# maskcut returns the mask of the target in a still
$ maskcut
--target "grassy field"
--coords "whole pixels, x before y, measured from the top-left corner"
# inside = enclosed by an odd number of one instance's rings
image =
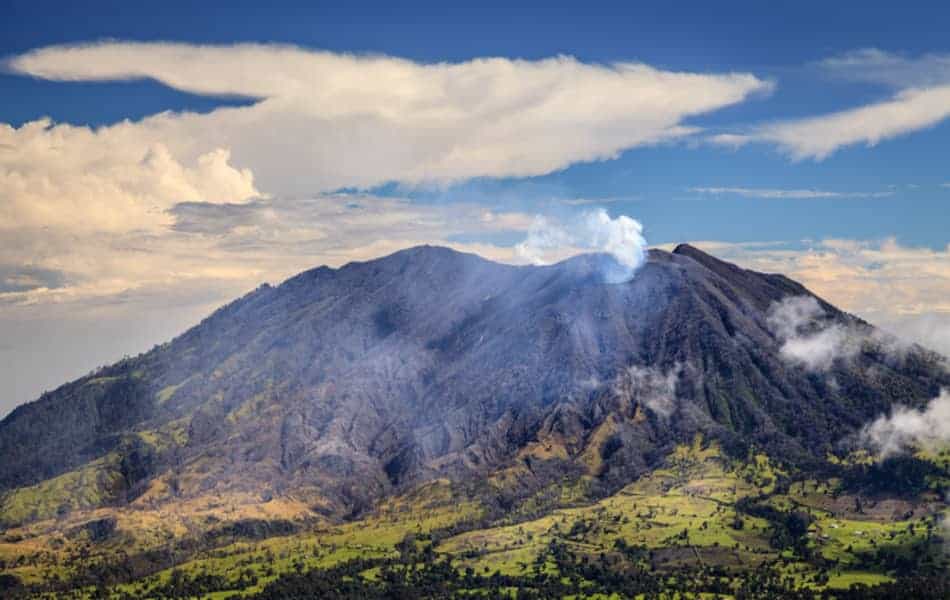
[[[537,518],[518,518],[539,512],[539,497],[529,497],[505,512],[494,511],[476,492],[445,480],[436,480],[388,500],[360,520],[336,523],[315,516],[305,502],[283,497],[262,501],[258,496],[200,497],[178,502],[174,513],[155,500],[121,508],[76,509],[66,517],[46,517],[5,532],[0,548],[3,571],[30,585],[53,581],[82,581],[82,574],[95,573],[89,583],[113,576],[120,580],[108,588],[112,597],[151,597],[182,582],[206,581],[214,590],[198,595],[207,599],[257,594],[282,577],[366,563],[366,567],[349,577],[378,582],[388,561],[412,565],[447,564],[462,577],[561,578],[580,588],[579,598],[590,581],[565,571],[565,555],[579,565],[597,564],[620,570],[643,569],[676,583],[677,572],[719,573],[717,582],[727,582],[758,566],[768,566],[799,588],[842,589],[891,581],[908,562],[938,569],[948,566],[940,544],[942,499],[927,495],[915,501],[880,498],[869,500],[847,494],[838,480],[791,479],[762,453],[739,462],[725,458],[717,446],[697,438],[692,444],[677,447],[661,467],[604,499],[589,501],[584,477],[543,496],[558,505]],[[172,557],[123,583],[121,570],[151,552]],[[82,472],[44,486],[85,486]],[[100,541],[89,524],[104,521],[115,524]],[[103,589],[86,584],[74,597],[93,597]],[[16,511],[26,496],[17,495],[11,505]],[[53,493],[48,489],[23,493]],[[253,533],[233,528],[237,523]]]

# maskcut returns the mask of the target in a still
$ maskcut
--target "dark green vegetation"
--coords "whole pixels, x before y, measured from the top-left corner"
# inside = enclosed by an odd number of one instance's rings
[[[627,284],[605,285],[599,276],[600,256],[581,257],[550,267],[509,267],[439,248],[415,248],[375,261],[306,272],[277,287],[265,286],[229,305],[172,342],[61,387],[0,422],[0,584],[8,595],[138,598],[171,597],[651,597],[679,591],[682,597],[946,597],[945,495],[949,478],[947,454],[904,454],[880,462],[858,448],[860,427],[896,404],[920,407],[950,383],[945,359],[921,348],[900,346],[867,324],[824,303],[810,327],[846,330],[856,348],[819,371],[788,360],[769,316],[774,304],[809,292],[785,277],[747,272],[683,245],[673,253],[652,250],[647,264]]]
[[[273,598],[560,597],[656,597],[679,591],[685,597],[769,598],[946,598],[950,561],[943,548],[940,494],[950,480],[944,469],[921,494],[907,497],[854,495],[840,479],[818,480],[793,475],[758,453],[741,460],[725,457],[717,445],[697,437],[692,444],[676,447],[659,468],[607,498],[550,499],[545,492],[504,510],[491,502],[490,491],[437,480],[390,499],[359,520],[336,524],[321,522],[295,528],[288,522],[240,521],[190,547],[179,538],[147,551],[147,541],[119,534],[108,521],[89,521],[82,530],[31,538],[45,549],[7,560],[8,573],[24,580],[16,593],[10,580],[10,594],[84,598],[229,597]],[[923,455],[912,459],[933,466],[940,460]],[[854,464],[837,465],[841,474],[851,473]]]

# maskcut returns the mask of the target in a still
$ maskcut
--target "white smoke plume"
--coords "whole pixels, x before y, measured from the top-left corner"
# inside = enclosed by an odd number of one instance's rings
[[[548,264],[580,251],[600,252],[610,254],[617,263],[617,269],[608,269],[604,274],[608,283],[618,283],[628,280],[646,258],[646,242],[643,236],[641,223],[630,217],[622,215],[612,219],[604,209],[596,209],[582,214],[576,222],[568,223],[538,216],[530,228],[526,239],[515,247],[519,256],[535,264]]]
[[[619,396],[628,396],[632,399],[638,401],[660,417],[669,418],[676,409],[676,383],[682,367],[677,367],[665,373],[654,368],[631,365],[626,368],[616,379],[613,384],[613,393]]]
[[[829,369],[836,358],[850,358],[860,350],[860,340],[841,324],[822,322],[825,312],[814,297],[808,296],[788,297],[771,306],[767,319],[772,330],[783,342],[781,353],[787,359],[802,364],[811,371],[825,371]]]
[[[942,390],[939,396],[930,401],[923,411],[901,406],[895,407],[890,416],[882,415],[862,430],[861,437],[865,444],[875,450],[881,458],[900,453],[914,447],[930,450],[937,449],[950,443],[950,391]]]

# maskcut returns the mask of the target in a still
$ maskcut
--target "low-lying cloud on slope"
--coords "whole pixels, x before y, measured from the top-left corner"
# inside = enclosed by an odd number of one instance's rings
[[[802,364],[810,370],[821,371],[828,370],[836,359],[846,359],[855,355],[860,349],[860,341],[841,324],[824,320],[826,313],[814,297],[808,296],[797,296],[786,298],[770,307],[768,323],[782,342],[781,354],[790,360]]]
[[[931,450],[950,445],[950,391],[942,390],[939,396],[932,400],[921,410],[900,406],[895,407],[890,416],[882,415],[863,429],[861,433],[861,440],[882,458],[916,448],[922,448]]]
[[[665,372],[656,368],[632,365],[622,371],[612,383],[612,390],[615,395],[628,397],[646,407],[658,416],[665,419],[670,417],[675,411],[677,406],[676,397],[676,384],[683,366],[677,366]]]
[[[950,356],[950,247],[939,249],[903,245],[893,238],[877,240],[830,239],[789,243],[761,242],[740,243],[696,241],[695,245],[722,258],[760,272],[781,273],[804,284],[807,288],[832,304],[857,315],[893,334]]]

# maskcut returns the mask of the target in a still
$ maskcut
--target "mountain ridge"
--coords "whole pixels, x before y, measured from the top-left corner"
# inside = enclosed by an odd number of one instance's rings
[[[329,514],[352,514],[405,486],[436,477],[482,480],[500,472],[516,474],[507,493],[523,495],[565,474],[592,476],[606,493],[634,480],[674,445],[702,431],[738,454],[752,443],[799,464],[819,461],[839,442],[895,403],[919,406],[948,383],[941,358],[916,347],[893,357],[871,337],[860,353],[818,374],[782,358],[780,341],[768,322],[771,307],[789,297],[814,297],[827,322],[871,333],[871,325],[828,304],[786,276],[749,272],[683,243],[670,252],[653,249],[630,282],[607,285],[599,275],[606,255],[582,255],[545,267],[504,265],[442,247],[416,246],[379,259],[305,271],[276,286],[264,285],[221,308],[172,341],[67,384],[12,412],[0,424],[0,489],[15,490],[100,460],[112,465],[96,472],[108,502],[130,502],[143,495],[166,503],[201,494],[242,491],[274,495],[292,493]],[[157,487],[179,490],[161,496]]]

